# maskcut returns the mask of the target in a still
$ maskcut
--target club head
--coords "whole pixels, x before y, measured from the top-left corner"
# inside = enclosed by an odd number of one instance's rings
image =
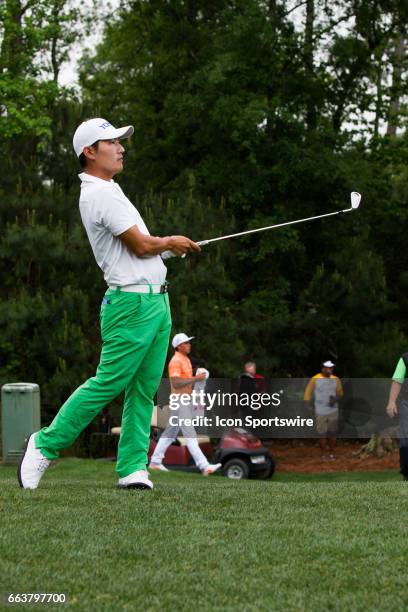
[[[359,206],[361,201],[361,194],[357,192],[351,192],[351,208],[354,210],[358,209]]]

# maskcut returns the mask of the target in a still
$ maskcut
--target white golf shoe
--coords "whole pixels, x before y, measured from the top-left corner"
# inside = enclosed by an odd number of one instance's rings
[[[216,463],[218,464],[208,464],[208,466],[202,470],[203,477],[204,476],[208,476],[214,473],[222,467],[222,464],[220,463]]]
[[[145,470],[138,470],[123,478],[119,478],[118,483],[118,488],[129,489],[142,489],[153,490],[153,484],[149,477],[149,473]]]
[[[26,446],[18,467],[18,479],[20,487],[27,489],[36,489],[38,486],[44,472],[50,464],[52,462],[44,456],[39,449],[36,448],[34,441],[35,433],[32,433],[27,440]]]
[[[164,465],[160,463],[161,464],[150,463],[148,469],[154,471],[156,471],[169,472],[169,471]]]

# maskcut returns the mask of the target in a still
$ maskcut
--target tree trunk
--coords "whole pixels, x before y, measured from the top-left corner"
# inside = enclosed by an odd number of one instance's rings
[[[312,85],[314,78],[314,29],[315,9],[314,0],[307,0],[306,5],[305,43],[304,44],[304,65],[309,84]],[[314,130],[316,127],[316,112],[312,94],[312,87],[310,87],[307,99],[306,120],[308,130]]]
[[[58,83],[58,78],[60,69],[60,65],[58,59],[58,33],[59,11],[59,6],[60,2],[54,0],[52,7],[52,23],[55,28],[52,36],[51,45],[51,63],[53,74],[53,79],[55,83]]]
[[[402,33],[398,38],[393,56],[393,66],[392,83],[390,97],[390,103],[387,130],[387,135],[391,136],[395,136],[397,131],[400,107],[401,85],[402,66],[405,57],[406,45],[406,39]]]
[[[379,124],[381,115],[382,97],[382,62],[380,58],[378,61],[376,80],[376,89],[377,93],[376,98],[375,115],[373,133],[373,139],[377,138],[379,131]]]
[[[394,439],[387,435],[373,434],[368,442],[362,446],[360,450],[356,452],[356,456],[359,456],[363,458],[370,457],[374,457],[381,458],[386,454],[395,452],[398,448],[398,443]]]

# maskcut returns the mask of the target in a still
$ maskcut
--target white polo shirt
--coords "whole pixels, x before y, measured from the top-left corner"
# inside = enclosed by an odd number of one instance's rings
[[[127,247],[118,236],[135,225],[144,234],[149,235],[149,231],[139,213],[122,191],[119,185],[112,180],[108,181],[83,172],[79,176],[81,183],[81,190],[79,204],[81,217],[97,263],[103,271],[105,280],[108,285],[123,286],[133,284],[162,284],[166,277],[167,269],[159,255],[140,258]]]

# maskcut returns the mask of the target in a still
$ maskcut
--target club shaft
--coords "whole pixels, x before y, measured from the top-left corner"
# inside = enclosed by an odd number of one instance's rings
[[[342,210],[311,217],[278,224],[261,228],[254,229],[220,237],[207,240],[201,241],[197,243],[201,246],[214,242],[242,236],[283,227],[301,223],[323,218],[333,216],[354,210],[350,208]]]

